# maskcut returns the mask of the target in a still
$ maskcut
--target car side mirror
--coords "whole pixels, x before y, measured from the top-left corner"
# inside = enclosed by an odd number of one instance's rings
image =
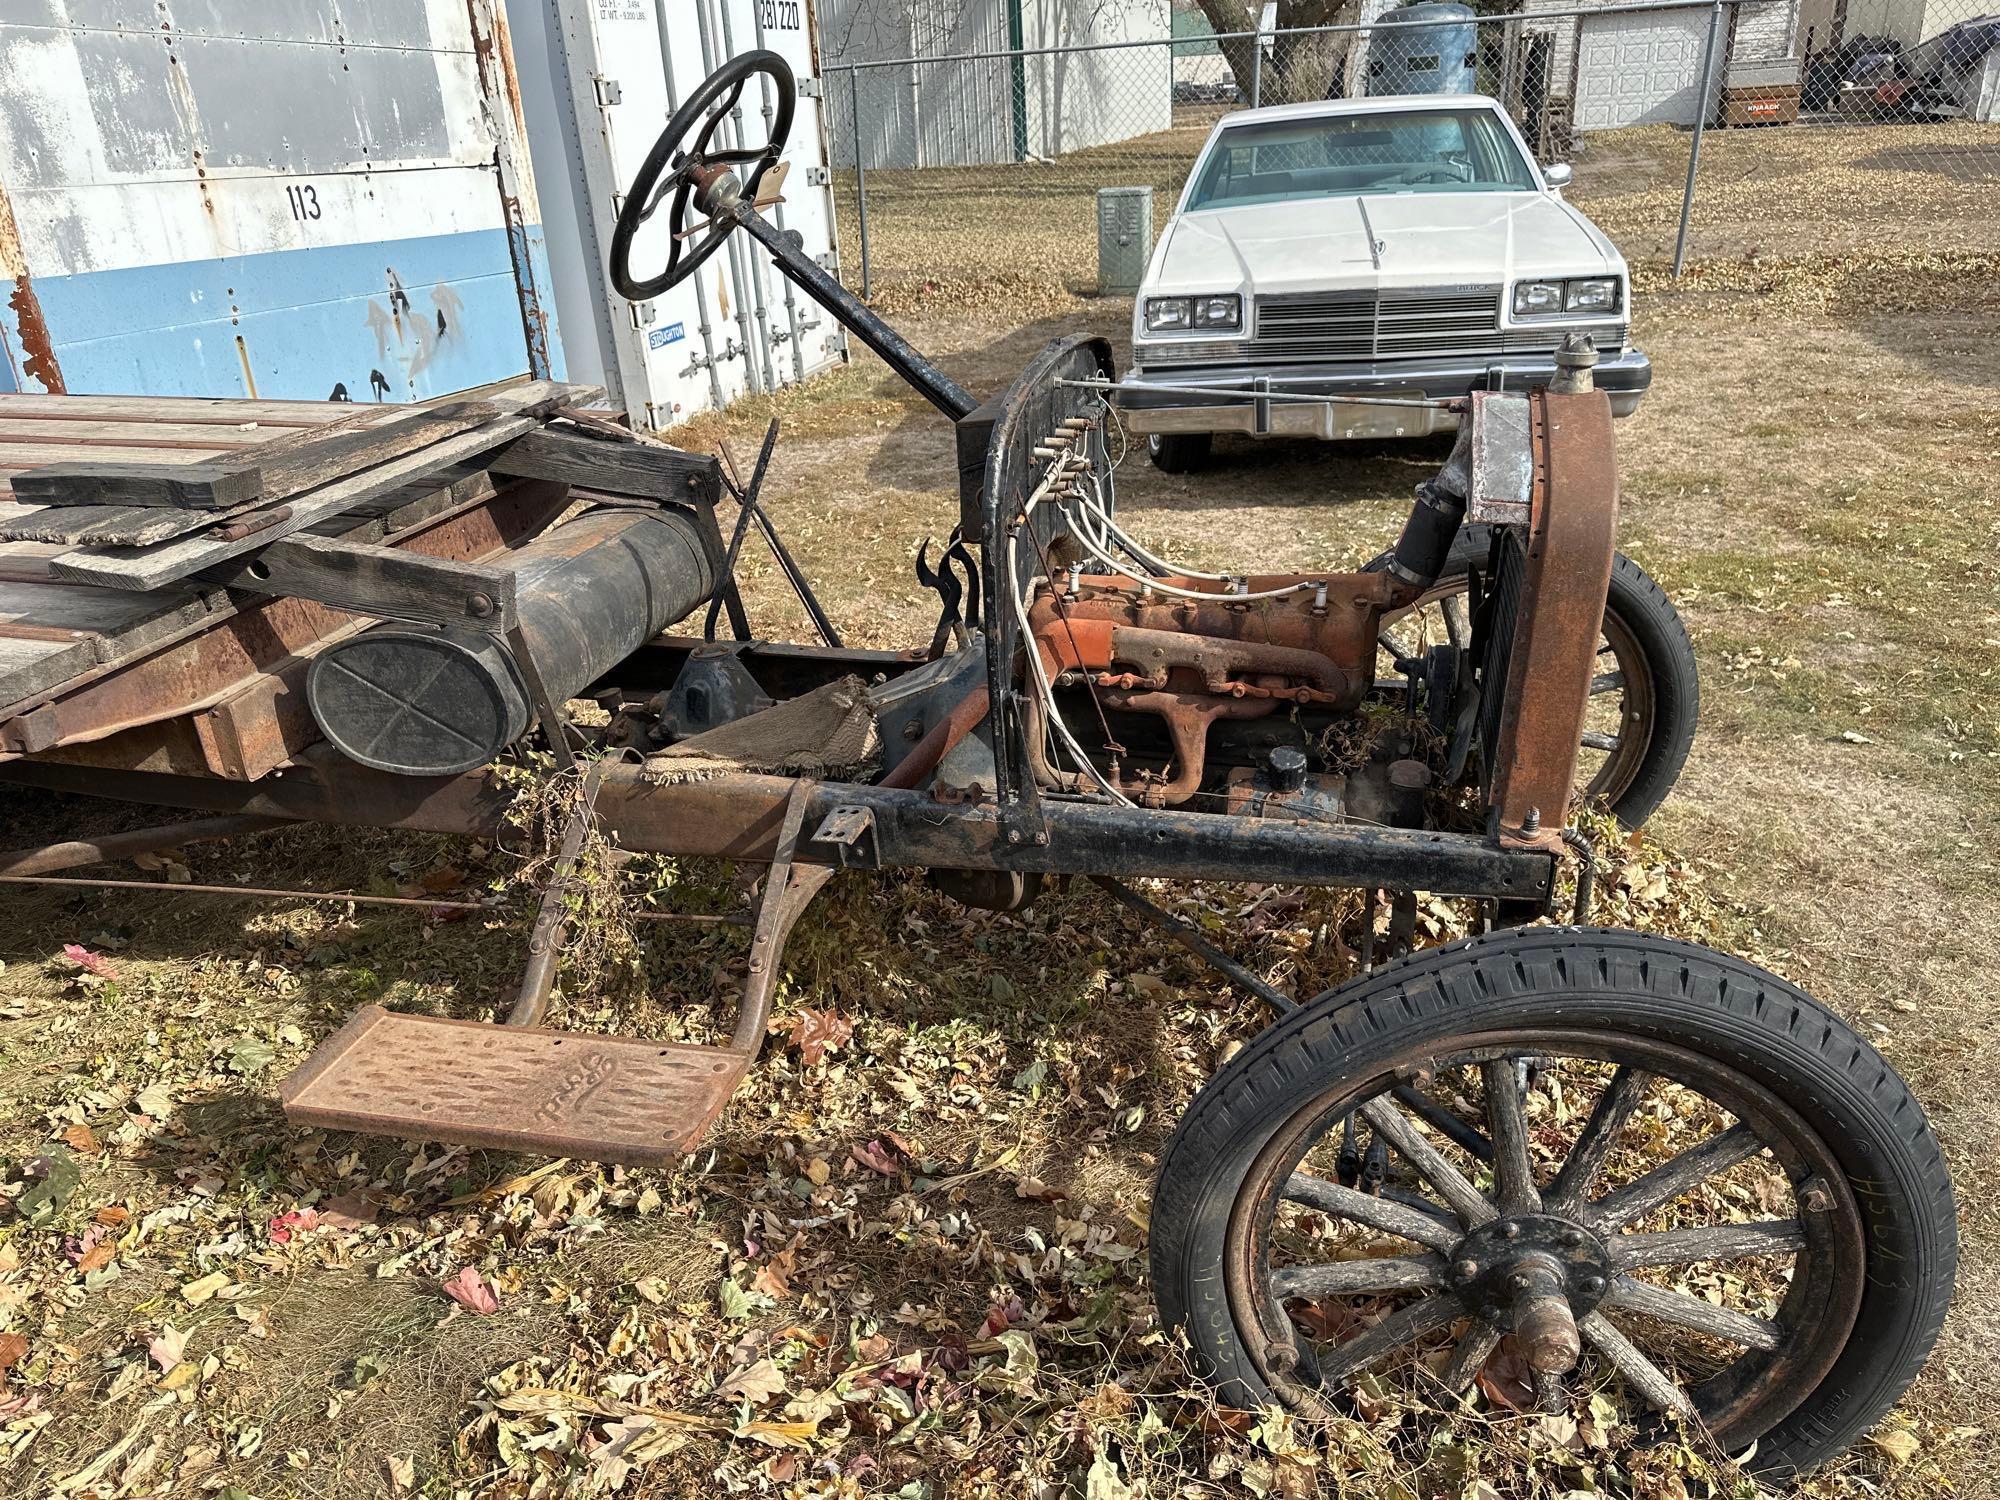
[[[1568,163],[1554,163],[1544,169],[1544,180],[1550,189],[1560,189],[1570,184],[1573,179],[1573,170]]]

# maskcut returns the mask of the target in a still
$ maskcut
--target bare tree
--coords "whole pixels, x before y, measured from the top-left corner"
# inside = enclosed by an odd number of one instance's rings
[[[1287,34],[1289,29],[1354,24],[1359,18],[1360,0],[1277,0],[1275,27],[1270,52],[1259,71],[1254,60],[1258,40],[1246,36],[1217,42],[1245,99],[1255,94],[1263,105],[1325,98],[1352,46],[1354,32],[1322,32],[1303,35]],[[1262,6],[1252,0],[1196,0],[1217,35],[1256,31]]]

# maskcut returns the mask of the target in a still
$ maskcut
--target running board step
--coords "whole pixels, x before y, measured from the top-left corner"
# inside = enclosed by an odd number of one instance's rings
[[[285,1114],[294,1124],[537,1154],[637,1165],[665,1165],[692,1150],[720,1113],[752,1059],[736,1050],[417,1016],[365,1005],[284,1082],[279,1091]]]

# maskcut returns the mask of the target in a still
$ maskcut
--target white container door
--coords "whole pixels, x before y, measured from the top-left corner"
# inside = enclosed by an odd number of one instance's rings
[[[845,339],[836,322],[780,275],[767,254],[746,235],[735,235],[688,280],[646,303],[632,304],[612,290],[605,266],[618,206],[672,112],[722,60],[763,47],[787,59],[800,95],[782,161],[788,166],[781,204],[763,211],[803,237],[805,254],[831,262],[836,243],[808,6],[797,0],[509,0],[537,183],[544,196],[551,259],[571,378],[601,381],[636,422],[660,429],[742,397],[792,384],[844,359]],[[765,140],[776,87],[761,75],[751,78],[717,138],[718,143],[756,145]],[[670,245],[664,208],[639,235],[632,260],[641,277],[664,266]]]
[[[1621,14],[1579,18],[1573,119],[1576,130],[1597,130],[1656,123],[1693,125],[1699,116],[1700,77],[1709,23],[1707,10]]]

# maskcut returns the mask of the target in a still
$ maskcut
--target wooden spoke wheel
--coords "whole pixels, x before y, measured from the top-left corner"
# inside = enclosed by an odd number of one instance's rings
[[[1873,1424],[1914,1376],[1941,1323],[1956,1258],[1951,1194],[1937,1146],[1902,1084],[1874,1050],[1801,992],[1755,967],[1699,948],[1625,933],[1542,928],[1495,935],[1386,966],[1270,1029],[1203,1090],[1164,1156],[1153,1218],[1153,1267],[1162,1305],[1232,1405],[1279,1403],[1313,1418],[1345,1411],[1351,1385],[1367,1376],[1440,1397],[1480,1385],[1501,1406],[1567,1408],[1571,1397],[1601,1387],[1616,1393],[1643,1440],[1697,1422],[1733,1452],[1757,1442],[1759,1468],[1794,1469],[1825,1459]]]
[[[1668,795],[1689,753],[1699,717],[1698,675],[1690,638],[1663,589],[1622,553],[1615,560],[1599,646],[1599,661],[1579,751],[1578,782],[1583,800],[1606,807],[1630,828],[1640,826]],[[1450,645],[1469,652],[1473,631],[1468,602],[1470,573],[1484,566],[1490,543],[1487,528],[1476,526],[1463,529],[1436,584],[1408,610],[1384,618],[1378,672],[1397,676],[1396,658],[1419,658],[1429,646]]]

